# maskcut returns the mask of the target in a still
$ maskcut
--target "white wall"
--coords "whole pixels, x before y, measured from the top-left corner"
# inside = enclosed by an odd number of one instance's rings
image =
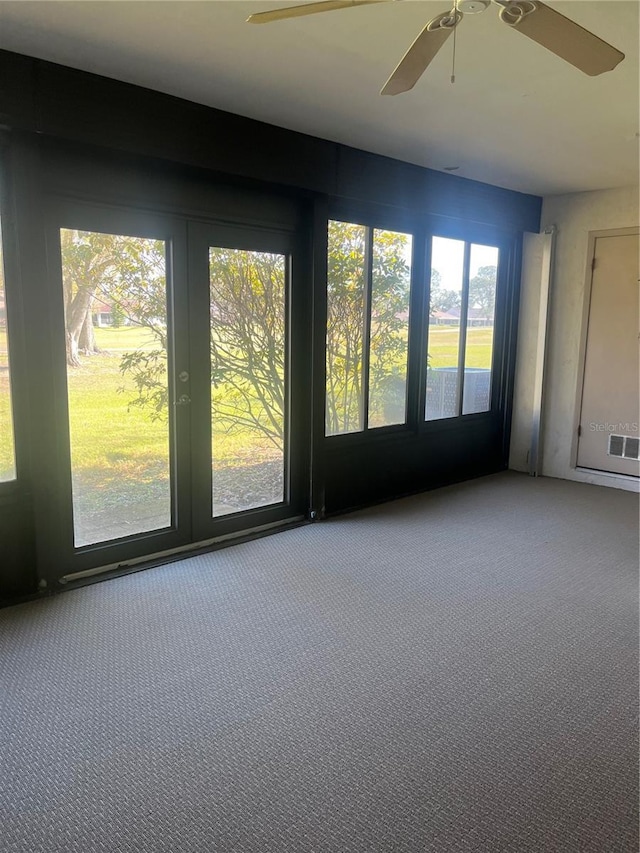
[[[543,202],[541,230],[554,224],[558,228],[550,306],[550,323],[547,354],[543,419],[541,473],[547,476],[598,483],[636,490],[638,484],[608,475],[581,472],[571,467],[571,454],[574,435],[576,398],[580,366],[580,347],[582,334],[589,232],[638,226],[640,217],[638,187],[546,197]],[[539,320],[539,297],[542,257],[540,236],[526,234],[524,247],[522,285],[510,465],[515,470],[528,470],[528,451],[530,447],[536,348]]]

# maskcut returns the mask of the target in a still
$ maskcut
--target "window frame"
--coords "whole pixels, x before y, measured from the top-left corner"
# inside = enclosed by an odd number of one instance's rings
[[[493,407],[494,363],[498,281],[503,264],[503,251],[501,247],[490,244],[487,240],[481,243],[474,240],[459,240],[463,247],[462,276],[460,296],[461,301],[456,374],[456,403],[457,413],[446,417],[428,418],[426,410],[426,399],[423,414],[424,420],[428,422],[437,421],[449,421],[462,417],[467,418],[471,415],[489,413]],[[489,408],[484,410],[473,412],[464,412],[467,348],[469,328],[469,295],[471,280],[471,258],[474,246],[489,248],[495,248],[498,254],[498,261],[496,269],[496,296],[494,304],[492,331],[492,347],[490,373]],[[430,322],[430,297],[429,299],[426,318],[427,328],[427,374],[425,378],[425,387],[427,383],[428,369],[429,342],[432,324]],[[439,234],[435,234],[430,237],[431,249],[434,239],[452,239],[443,237]],[[429,286],[431,278],[429,274]]]
[[[518,301],[514,279],[518,275],[520,259],[520,238],[514,233],[483,224],[449,220],[439,217],[430,217],[426,229],[426,244],[427,270],[424,316],[425,335],[423,361],[420,382],[420,433],[430,433],[453,428],[460,424],[506,417],[505,405],[511,393],[517,329]],[[465,243],[465,257],[467,264],[473,244],[498,248],[499,255],[494,313],[494,331],[491,370],[490,407],[487,411],[462,414],[464,387],[460,387],[459,413],[455,416],[430,420],[426,420],[426,397],[427,359],[429,343],[429,313],[431,293],[430,271],[432,241],[434,237],[457,240]],[[464,358],[466,354],[466,322],[468,307],[468,295],[469,275],[465,269],[466,278],[463,282],[464,310],[461,314],[461,330],[463,312],[465,317],[464,347],[459,354],[459,363],[464,367]]]
[[[374,442],[402,441],[412,435],[427,436],[458,429],[464,424],[493,422],[497,425],[502,422],[508,434],[511,418],[508,404],[513,388],[519,297],[518,289],[522,236],[517,232],[477,222],[450,217],[411,213],[374,204],[351,203],[335,199],[328,204],[326,225],[327,233],[330,219],[376,229],[405,233],[412,236],[412,261],[410,283],[410,299],[406,396],[406,419],[404,424],[364,428],[356,432],[331,435],[324,434],[324,440],[332,450]],[[429,325],[431,252],[433,236],[496,247],[499,253],[494,322],[494,333],[491,372],[490,407],[488,411],[461,414],[448,418],[426,420],[425,413]],[[323,391],[326,406],[326,376]]]
[[[409,286],[409,304],[405,406],[405,419],[404,423],[369,427],[369,370],[370,354],[369,349],[371,325],[372,267],[369,257],[365,257],[365,287],[364,302],[363,359],[364,423],[362,429],[353,432],[330,434],[324,433],[324,440],[331,442],[331,446],[339,446],[343,443],[359,442],[416,432],[417,426],[416,420],[417,408],[412,404],[411,385],[411,376],[414,359],[411,351],[416,345],[416,316],[420,311],[420,306],[416,304],[416,292],[424,289],[418,286],[419,276],[424,274],[422,260],[424,243],[421,226],[417,218],[402,212],[392,211],[375,206],[349,205],[338,200],[329,205],[326,226],[327,235],[330,221],[342,222],[367,228],[366,243],[366,254],[372,256],[374,231],[388,231],[408,235],[412,241]],[[323,416],[326,431],[326,377],[325,373]],[[326,363],[326,322],[324,329],[325,363]],[[328,298],[328,275],[326,286]]]
[[[28,475],[27,431],[25,427],[28,422],[28,385],[26,374],[26,359],[23,330],[25,313],[22,295],[13,185],[11,178],[11,147],[6,136],[0,133],[0,213],[3,267],[4,271],[5,299],[10,386],[10,399],[13,433],[15,478],[0,482],[0,504],[8,501],[13,504],[24,491]]]

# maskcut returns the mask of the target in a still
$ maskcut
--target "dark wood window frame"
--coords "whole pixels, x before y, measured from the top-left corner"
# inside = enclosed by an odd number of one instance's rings
[[[500,415],[510,392],[507,386],[510,370],[509,366],[514,356],[516,328],[510,318],[517,298],[520,236],[516,233],[480,224],[430,216],[408,218],[400,212],[380,211],[379,207],[371,205],[368,211],[363,205],[351,206],[336,201],[329,209],[328,221],[336,220],[366,227],[370,233],[377,229],[409,234],[413,239],[410,293],[409,338],[406,398],[407,415],[405,423],[387,426],[369,427],[366,419],[362,430],[326,436],[327,446],[339,448],[383,440],[389,436],[428,435],[452,428],[462,418],[465,422]],[[460,398],[459,415],[435,420],[425,420],[425,400],[429,323],[431,255],[431,243],[433,236],[454,239],[465,243],[466,264],[471,244],[496,246],[500,253],[496,299],[490,411],[462,414]],[[465,273],[461,327],[466,320],[468,277]],[[465,347],[460,347],[460,357],[464,357]],[[365,352],[365,371],[369,356]]]
[[[291,226],[280,200],[292,200],[301,214],[300,253],[309,323],[294,331],[309,350],[312,367],[306,376],[297,379],[308,395],[305,442],[310,448],[310,518],[342,510],[494,471],[506,466],[514,369],[522,233],[539,229],[541,199],[405,163],[191,103],[156,92],[10,52],[0,50],[0,70],[7,85],[0,92],[0,109],[4,131],[2,206],[13,387],[17,480],[0,486],[0,536],[7,555],[0,578],[0,596],[51,591],[54,577],[47,569],[47,547],[37,528],[45,523],[57,498],[54,482],[58,438],[53,430],[44,442],[42,412],[56,410],[55,388],[48,380],[51,331],[48,310],[50,298],[45,291],[47,247],[42,213],[48,196],[60,193],[77,201],[118,205],[123,192],[135,195],[138,208],[159,214],[205,212],[211,191],[225,206],[225,222],[259,227],[264,218]],[[324,438],[327,221],[334,218],[413,235],[412,286],[406,423]],[[424,373],[426,369],[426,315],[430,289],[424,275],[430,268],[427,247],[430,234],[507,247],[500,257],[505,284],[499,297],[502,326],[496,333],[495,373],[491,412],[470,414],[448,421],[424,422]],[[96,198],[92,179],[103,157],[112,165],[105,198]],[[185,191],[174,183],[166,208],[155,181],[174,174],[189,184]],[[245,191],[262,193],[262,200],[247,219],[237,203]],[[63,153],[55,170],[49,169],[52,148]]]

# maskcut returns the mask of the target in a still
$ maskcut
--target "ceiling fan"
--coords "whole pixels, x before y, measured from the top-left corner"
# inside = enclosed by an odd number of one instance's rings
[[[394,95],[411,90],[466,14],[474,14],[484,11],[493,3],[500,7],[499,19],[590,76],[595,76],[614,69],[624,58],[624,54],[592,33],[539,0],[454,0],[454,7],[430,20],[409,48],[381,90],[382,95]],[[380,2],[390,2],[390,0],[322,0],[301,5],[280,8],[251,15],[246,21],[258,24]]]

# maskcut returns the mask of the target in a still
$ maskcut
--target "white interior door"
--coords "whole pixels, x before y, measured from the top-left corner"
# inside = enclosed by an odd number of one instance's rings
[[[640,402],[639,397],[638,321],[639,311],[639,234],[600,237],[596,238],[585,359],[583,390],[577,460],[577,466],[635,476],[639,475],[638,451]]]

